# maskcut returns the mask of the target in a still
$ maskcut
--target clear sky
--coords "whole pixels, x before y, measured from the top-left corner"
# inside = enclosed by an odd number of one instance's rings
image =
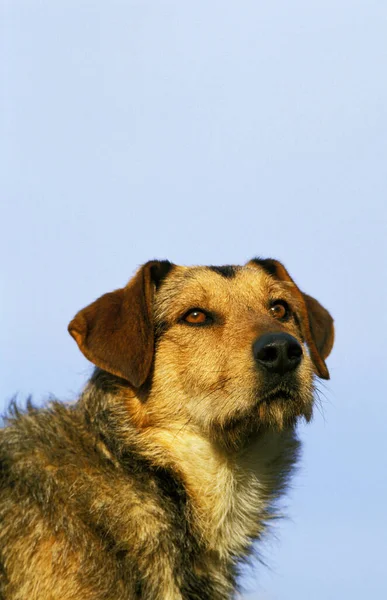
[[[63,399],[74,399],[92,370],[65,329],[76,311],[103,293],[124,285],[139,264],[157,256],[183,264],[239,264],[256,255],[280,258],[303,289],[318,298],[336,317],[337,346],[328,360],[332,380],[320,385],[322,406],[311,425],[301,428],[305,455],[286,501],[288,520],[281,523],[262,551],[269,568],[256,565],[244,578],[248,600],[358,600],[387,597],[387,475],[386,321],[387,147],[387,3],[383,0],[250,1],[74,0],[3,0],[1,22],[1,277],[1,410],[16,391],[22,399],[30,392],[40,403],[51,393]]]

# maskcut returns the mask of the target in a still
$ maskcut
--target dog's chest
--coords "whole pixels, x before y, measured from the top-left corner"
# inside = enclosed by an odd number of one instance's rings
[[[287,432],[264,434],[238,457],[231,458],[221,454],[203,439],[189,439],[180,447],[179,463],[185,467],[183,475],[192,509],[192,525],[211,554],[222,560],[241,558],[247,553],[254,540],[259,537],[265,527],[265,517],[270,504],[277,494],[282,482],[284,470],[283,458],[293,437]]]

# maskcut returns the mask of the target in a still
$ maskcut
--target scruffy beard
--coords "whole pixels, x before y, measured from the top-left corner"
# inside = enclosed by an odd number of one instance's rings
[[[303,417],[308,423],[312,417],[313,403],[313,395],[312,390],[302,390],[293,388],[289,386],[280,385],[272,389],[262,395],[257,407],[259,421],[262,426],[281,430],[285,427],[294,425],[297,420]]]
[[[308,423],[311,419],[313,412],[313,388],[300,390],[298,386],[285,386],[284,384],[262,390],[254,394],[255,399],[252,403],[251,407],[242,414],[235,416],[230,416],[221,423],[212,422],[211,437],[220,445],[230,451],[237,451],[247,446],[254,439],[261,434],[269,430],[280,432],[288,428],[294,428],[298,420],[304,418]]]

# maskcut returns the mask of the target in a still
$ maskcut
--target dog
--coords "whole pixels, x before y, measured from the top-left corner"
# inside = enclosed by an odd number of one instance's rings
[[[46,408],[36,409],[30,402],[24,412],[13,406],[0,436],[0,597],[5,600],[222,600],[234,598],[238,587],[238,568],[252,553],[253,543],[262,537],[276,512],[276,501],[284,491],[299,454],[298,420],[312,418],[315,377],[330,378],[325,361],[333,346],[333,319],[316,299],[300,291],[283,265],[276,260],[255,258],[244,266],[182,267],[166,261],[151,261],[142,266],[125,287],[104,295],[76,314],[68,329],[83,353],[96,367],[78,402],[66,405],[53,400]]]

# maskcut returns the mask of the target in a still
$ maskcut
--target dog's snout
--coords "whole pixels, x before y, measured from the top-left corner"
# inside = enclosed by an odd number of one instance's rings
[[[273,373],[283,374],[290,371],[295,370],[301,361],[303,352],[300,344],[294,337],[286,333],[279,332],[275,333],[264,334],[253,343],[253,352],[256,362],[265,369]]]

